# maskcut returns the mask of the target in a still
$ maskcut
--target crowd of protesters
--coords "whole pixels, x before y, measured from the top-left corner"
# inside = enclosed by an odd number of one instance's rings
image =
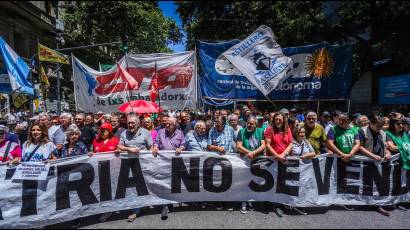
[[[93,114],[78,113],[74,116],[69,113],[63,113],[59,116],[42,113],[34,117],[23,119],[13,124],[6,120],[0,121],[0,161],[4,164],[17,164],[21,162],[44,162],[64,158],[83,155],[92,156],[96,154],[127,152],[135,155],[143,151],[149,151],[155,156],[162,150],[172,150],[178,155],[188,151],[203,151],[214,152],[221,155],[228,154],[238,154],[239,157],[253,159],[259,156],[270,156],[279,161],[285,162],[288,156],[295,156],[305,160],[313,158],[321,154],[336,154],[346,162],[356,155],[364,155],[376,161],[390,160],[393,155],[400,154],[405,169],[409,169],[410,143],[410,114],[391,113],[386,116],[378,114],[369,115],[359,114],[350,115],[341,111],[325,112],[319,115],[312,111],[301,113],[294,109],[290,110],[285,109],[275,112],[253,112],[247,106],[233,111],[219,110],[206,112],[193,112],[186,109],[179,112],[169,111],[159,114],[138,115],[134,113],[126,114],[117,113],[107,114],[100,112]],[[134,209],[128,219],[131,223],[139,216],[141,209]],[[245,214],[252,204],[244,201],[240,212]],[[162,217],[166,218],[169,212],[169,206],[165,205],[162,208]],[[100,221],[104,221],[110,217],[112,212],[101,215]],[[378,211],[387,216],[389,212],[379,206]],[[217,208],[222,209],[225,204],[217,203]],[[226,208],[232,211],[232,206]]]

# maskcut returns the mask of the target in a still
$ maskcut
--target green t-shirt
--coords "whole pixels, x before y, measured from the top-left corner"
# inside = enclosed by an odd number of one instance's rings
[[[393,140],[394,144],[398,147],[402,162],[403,166],[403,169],[408,170],[410,170],[410,138],[408,134],[404,132],[402,136],[397,136],[388,131],[386,131],[387,136],[388,136]]]
[[[237,141],[241,141],[244,148],[249,149],[247,150],[253,151],[257,149],[261,146],[261,142],[263,139],[263,129],[261,128],[256,128],[254,132],[248,132],[246,128],[242,128],[239,132],[238,134]]]
[[[332,128],[332,129],[334,133],[334,139],[336,143],[337,148],[343,152],[345,154],[349,154],[353,148],[353,147],[358,136],[358,130],[356,129],[345,129],[338,127],[340,126],[336,126]]]

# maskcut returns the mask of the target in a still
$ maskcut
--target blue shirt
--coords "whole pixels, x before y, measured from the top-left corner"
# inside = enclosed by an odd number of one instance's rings
[[[224,125],[226,126],[222,132],[218,132],[214,126],[210,131],[208,141],[208,145],[219,146],[224,148],[226,153],[227,152],[234,152],[235,144],[234,139],[235,141],[235,132],[233,128],[228,125]]]
[[[195,131],[189,131],[185,137],[186,147],[187,147],[187,151],[206,151],[207,149],[208,142],[208,138],[206,135],[200,136],[199,137]]]
[[[87,147],[86,146],[83,142],[79,141],[74,145],[74,146],[71,153],[69,155],[69,145],[68,143],[64,145],[62,150],[59,152],[57,157],[60,158],[64,158],[74,156],[84,155],[88,153]]]

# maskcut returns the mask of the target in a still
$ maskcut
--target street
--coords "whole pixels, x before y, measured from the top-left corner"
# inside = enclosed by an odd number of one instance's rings
[[[107,222],[103,223],[98,222],[99,215],[83,218],[80,228],[85,229],[115,228],[124,229],[163,228],[170,228],[175,229],[185,228],[189,229],[196,228],[211,228],[215,229],[236,228],[246,229],[251,228],[323,228],[331,229],[342,228],[362,229],[363,228],[408,228],[410,225],[410,211],[403,211],[396,209],[392,211],[390,217],[386,217],[376,212],[374,207],[355,206],[353,211],[348,211],[338,206],[332,206],[330,210],[323,208],[314,208],[306,209],[310,214],[306,216],[298,214],[294,211],[284,210],[285,214],[281,219],[273,211],[272,207],[265,208],[268,212],[262,211],[261,207],[257,204],[255,211],[250,211],[246,214],[239,213],[239,203],[233,212],[224,210],[218,211],[212,206],[205,209],[191,207],[185,205],[182,207],[175,207],[173,212],[170,213],[168,220],[160,220],[160,208],[145,208],[143,214],[132,223],[127,222],[128,211],[114,214]],[[54,228],[70,228],[71,224],[63,223],[58,225],[48,226]],[[409,209],[410,205],[403,205],[405,207]]]

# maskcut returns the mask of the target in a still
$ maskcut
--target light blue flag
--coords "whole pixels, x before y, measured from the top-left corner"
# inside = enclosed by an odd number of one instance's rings
[[[7,74],[0,75],[1,79],[0,80],[0,93],[11,93],[15,92],[24,93],[31,95],[34,95],[33,85],[28,81],[28,77],[30,70],[29,66],[25,63],[23,59],[17,55],[14,51],[5,41],[1,36],[0,39],[0,50]],[[10,83],[9,87],[5,86]]]

